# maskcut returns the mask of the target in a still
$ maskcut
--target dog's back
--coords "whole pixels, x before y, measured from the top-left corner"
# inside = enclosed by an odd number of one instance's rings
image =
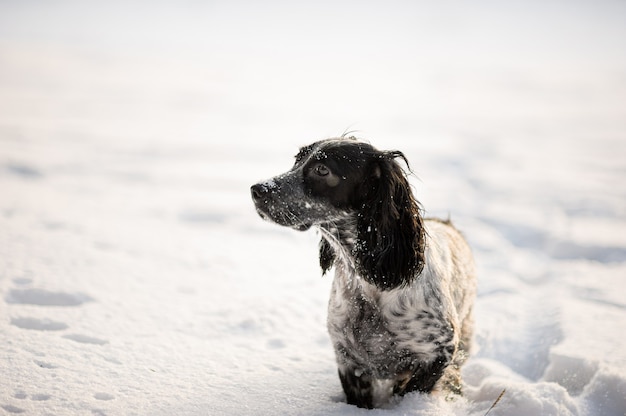
[[[470,248],[465,239],[449,220],[425,219],[425,225],[427,236],[427,243],[425,253],[427,259],[423,277],[428,273],[433,280],[432,284],[441,287],[443,293],[449,293],[453,306],[451,312],[459,330],[459,352],[464,353],[463,359],[469,353],[473,331],[473,320],[472,311],[476,293],[476,271],[473,256]]]

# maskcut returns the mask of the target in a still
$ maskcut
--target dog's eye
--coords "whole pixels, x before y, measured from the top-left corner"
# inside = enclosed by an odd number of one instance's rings
[[[322,164],[317,164],[314,169],[314,173],[319,176],[327,176],[330,172],[330,171],[326,166]]]

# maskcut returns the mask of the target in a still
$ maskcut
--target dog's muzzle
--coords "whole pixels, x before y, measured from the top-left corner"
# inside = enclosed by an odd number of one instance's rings
[[[300,231],[308,230],[312,224],[302,219],[302,213],[286,201],[281,201],[279,188],[274,181],[268,181],[256,184],[251,187],[251,196],[256,208],[257,213],[264,219],[275,223],[279,225],[290,227]]]

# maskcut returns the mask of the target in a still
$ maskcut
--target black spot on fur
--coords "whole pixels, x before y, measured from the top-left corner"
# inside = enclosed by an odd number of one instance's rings
[[[345,372],[339,371],[339,377],[344,391],[346,395],[347,403],[361,407],[370,409],[374,407],[371,384],[370,377],[366,375],[362,375],[358,377],[353,373],[355,372],[350,370]]]
[[[398,391],[395,394],[403,395],[409,392],[416,391],[427,393],[432,391],[436,383],[440,379],[449,363],[449,357],[445,354],[440,354],[431,364],[419,363],[418,366],[412,374],[409,380],[404,388],[395,387]]]
[[[335,254],[332,248],[326,239],[321,239],[319,249],[319,256],[320,266],[322,269],[324,275],[332,266],[335,260]]]

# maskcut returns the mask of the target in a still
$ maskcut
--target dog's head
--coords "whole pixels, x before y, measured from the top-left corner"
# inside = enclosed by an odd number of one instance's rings
[[[376,170],[372,164],[374,151],[372,146],[349,139],[328,139],[303,147],[296,156],[295,164],[288,172],[252,186],[251,191],[256,208],[261,217],[281,225],[304,231],[314,225],[319,225],[346,218],[360,206],[362,188],[371,172]]]
[[[314,226],[335,225],[350,219],[356,225],[357,241],[352,254],[361,273],[367,278],[378,281],[380,286],[393,287],[413,277],[414,272],[421,270],[423,253],[423,233],[419,207],[413,196],[404,172],[395,159],[400,158],[407,162],[405,157],[400,151],[380,151],[369,144],[350,138],[321,140],[300,149],[293,167],[285,173],[251,187],[251,193],[257,211],[262,218],[302,231]],[[322,268],[326,271],[334,262],[334,252],[324,239],[320,251]]]

